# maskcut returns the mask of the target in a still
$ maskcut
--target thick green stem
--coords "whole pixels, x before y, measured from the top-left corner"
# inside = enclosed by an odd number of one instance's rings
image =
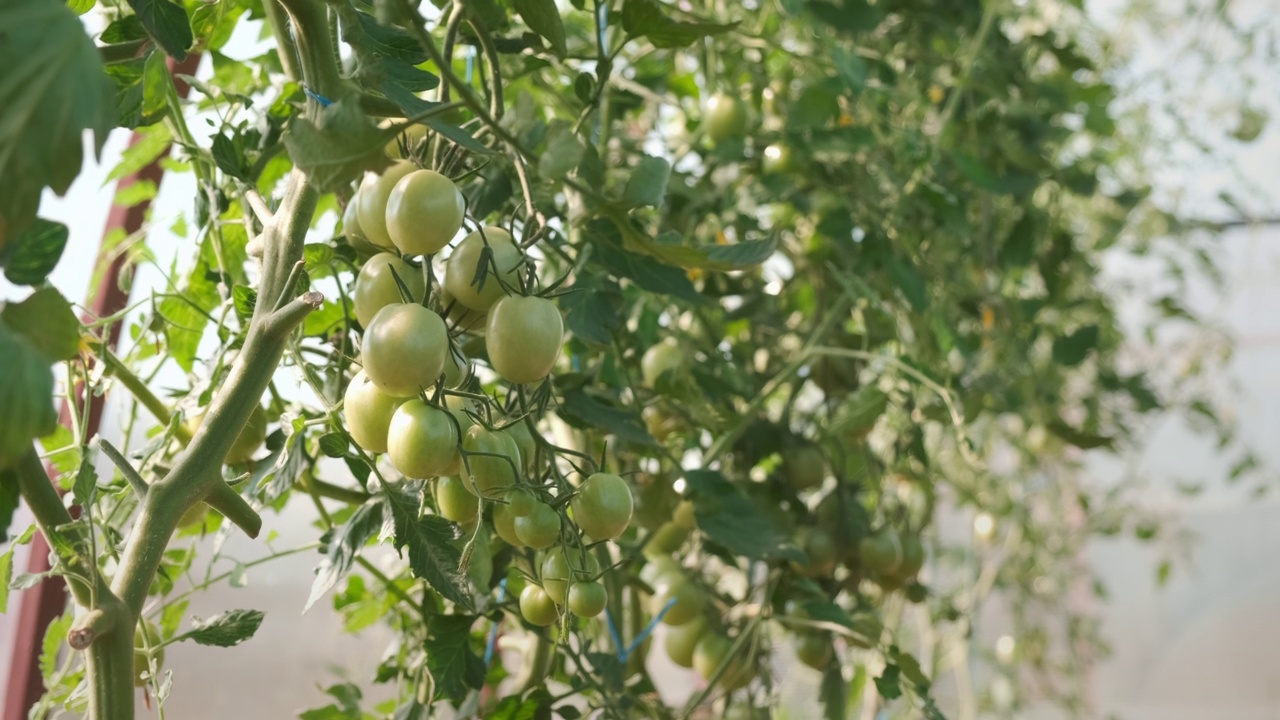
[[[288,16],[279,0],[265,0],[263,6],[266,11],[271,29],[277,43],[277,53],[281,62],[286,77],[295,82],[301,80],[302,76],[296,49],[290,29]]]
[[[16,476],[19,493],[31,510],[42,533],[49,539],[53,533],[61,532],[57,528],[69,525],[73,520],[62,499],[54,488],[35,449],[31,447],[8,472]],[[80,560],[76,558],[61,558],[68,563],[68,569],[76,576],[67,578],[68,584],[77,603],[88,608],[92,602],[92,588],[82,580],[96,576],[89,565]],[[78,531],[65,532],[76,546],[80,546],[83,533]]]

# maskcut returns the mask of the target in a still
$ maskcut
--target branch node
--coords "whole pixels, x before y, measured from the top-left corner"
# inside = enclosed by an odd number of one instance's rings
[[[97,442],[100,450],[115,464],[138,497],[145,497],[148,491],[148,485],[137,471],[122,453],[104,438],[98,438]]]
[[[94,640],[99,636],[110,630],[115,623],[115,615],[107,612],[100,608],[95,608],[78,620],[68,632],[67,639],[68,645],[75,650],[84,650],[90,647]]]

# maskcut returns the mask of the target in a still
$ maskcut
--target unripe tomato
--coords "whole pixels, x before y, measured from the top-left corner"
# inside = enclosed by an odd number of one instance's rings
[[[526,488],[522,487],[515,487],[507,494],[506,498],[510,512],[516,517],[525,517],[533,514],[540,504],[533,492]]]
[[[388,432],[388,456],[393,466],[407,477],[416,478],[435,477],[444,473],[455,463],[459,439],[454,423],[445,410],[428,405],[418,398],[411,398],[399,407],[393,415]]]
[[[908,534],[901,537],[901,562],[896,574],[905,579],[915,577],[922,568],[925,560],[925,551],[919,537],[913,534]]]
[[[790,172],[796,167],[792,151],[789,145],[779,143],[775,143],[766,147],[763,152],[762,169],[765,174],[782,174]]]
[[[706,619],[697,617],[683,625],[667,628],[664,640],[664,647],[668,656],[676,665],[686,668],[692,668],[694,653],[697,643],[707,631]]]
[[[387,451],[389,427],[394,413],[405,400],[385,394],[370,381],[362,369],[355,376],[347,388],[344,398],[344,412],[348,431],[359,446],[370,452],[378,453]]]
[[[549,374],[559,356],[563,339],[563,320],[555,304],[548,299],[531,296],[508,296],[497,301],[489,311],[485,339],[491,366],[498,374],[509,382],[526,384],[540,381]]]
[[[729,691],[741,688],[750,682],[751,677],[746,661],[742,655],[731,655],[734,643],[730,638],[716,632],[706,632],[696,645],[693,657],[693,666],[700,676],[708,680],[713,677],[722,664],[726,665],[719,681],[720,686]]]
[[[686,500],[682,500],[676,507],[672,517],[672,522],[679,527],[685,528],[691,530],[697,528],[695,509],[691,501]]]
[[[808,558],[808,562],[802,565],[793,562],[793,567],[803,574],[809,577],[828,577],[834,572],[838,559],[837,547],[831,533],[821,528],[810,527],[802,529],[801,540],[800,544]]]
[[[680,427],[680,418],[660,405],[649,405],[642,410],[642,418],[650,435],[660,441],[664,441]]]
[[[561,517],[548,504],[536,502],[532,513],[522,516],[517,515],[514,524],[515,532],[524,544],[535,549],[544,549],[550,546],[558,539],[561,528]]]
[[[653,389],[657,384],[659,378],[669,372],[679,372],[684,366],[684,353],[672,340],[668,339],[649,347],[641,358],[641,374],[644,385]]]
[[[358,213],[359,192],[357,191],[345,207],[342,220],[342,228],[349,244],[357,250],[363,250],[371,248],[376,252],[380,249],[367,241],[359,224]]]
[[[394,159],[403,159],[410,156],[400,151],[401,140],[411,154],[426,136],[426,127],[418,122],[406,127],[395,137],[388,141],[385,147],[386,154]],[[391,121],[383,121],[379,126],[384,128],[390,125]]]
[[[445,382],[445,388],[456,388],[461,385],[470,373],[470,362],[458,351],[452,350],[446,353],[444,368]]]
[[[574,582],[570,587],[567,599],[567,604],[571,612],[580,617],[588,618],[598,616],[605,608],[608,596],[604,585],[596,581]]]
[[[883,625],[880,620],[875,614],[868,612],[853,613],[851,628],[855,634],[845,636],[848,643],[856,647],[867,649],[877,646],[884,631]]]
[[[445,287],[440,293],[439,298],[441,310],[447,309],[446,318],[450,327],[478,336],[483,337],[486,329],[487,313],[471,309],[459,302],[454,300]]]
[[[522,615],[526,621],[535,626],[549,626],[554,624],[558,619],[559,614],[555,604],[543,588],[536,585],[530,584],[522,590],[519,600],[519,604]]]
[[[670,478],[665,475],[656,475],[642,474],[632,478],[634,484],[633,497],[633,522],[648,530],[655,530],[668,522],[679,499],[673,489]]]
[[[367,328],[377,312],[388,305],[401,304],[404,300],[392,272],[399,277],[411,294],[414,302],[421,302],[425,289],[422,273],[394,254],[382,252],[368,259],[361,268],[356,280],[353,295],[355,315],[362,326]]]
[[[423,306],[415,304],[388,305],[378,312],[367,327],[363,337],[362,356],[364,370],[369,378],[382,392],[395,397],[410,397],[435,384],[442,374],[448,349],[448,340],[446,326],[440,317]]]
[[[157,627],[149,621],[143,621],[135,628],[134,643],[135,648],[133,658],[134,684],[138,687],[145,686],[152,677],[147,648],[152,648],[154,656],[157,673],[163,665],[165,654],[165,648],[159,645],[161,636]]]
[[[508,505],[495,503],[493,513],[493,528],[500,538],[513,547],[518,549],[526,546],[516,533],[514,524],[517,517],[511,513]],[[475,503],[475,495],[471,494],[473,506]]]
[[[673,599],[675,602],[662,618],[661,622],[670,626],[678,626],[691,621],[700,614],[705,603],[705,597],[701,589],[688,580],[683,574],[671,574],[658,577],[655,586],[655,592],[650,601],[650,613],[656,617]]]
[[[385,214],[386,230],[394,245],[407,255],[431,255],[446,247],[461,228],[465,211],[465,200],[453,182],[448,178],[432,170],[415,170],[397,181],[388,197]]]
[[[810,443],[802,443],[786,448],[783,452],[783,467],[787,478],[793,489],[798,492],[814,488],[822,484],[825,476],[825,462],[821,449],[817,446]]]
[[[537,445],[532,433],[529,428],[529,420],[521,419],[503,428],[503,432],[509,435],[518,448],[522,464],[522,469],[528,471],[532,468],[537,452]]]
[[[730,138],[744,136],[748,122],[748,112],[746,104],[739,98],[723,93],[718,93],[709,98],[705,106],[703,122],[709,139],[714,145]]]
[[[863,539],[858,546],[862,563],[879,575],[886,575],[894,572],[899,566],[901,559],[901,546],[897,534],[891,529],[886,528],[869,537]]]
[[[567,552],[558,546],[548,551],[541,566],[543,588],[557,605],[565,605],[569,582],[581,582],[593,580],[599,572],[599,565],[592,553],[575,547],[570,547]]]
[[[244,463],[251,459],[254,453],[265,441],[268,422],[265,411],[262,407],[258,406],[251,411],[250,416],[236,438],[224,459],[224,464],[233,465]],[[208,408],[204,408],[185,420],[184,424],[189,432],[194,436],[203,423]]]
[[[460,524],[471,524],[478,516],[479,504],[475,496],[466,488],[464,479],[454,476],[447,476],[439,479],[435,484],[435,496],[438,510],[441,516],[447,519]]]
[[[928,596],[928,591],[926,586],[918,582],[913,581],[906,586],[904,593],[906,599],[910,602],[918,604],[924,602]]]
[[[633,510],[633,502],[630,490],[626,483],[620,476],[607,473],[595,473],[585,480],[571,502],[574,522],[591,538],[597,540],[612,540],[620,536],[628,528]]]
[[[357,215],[360,228],[369,242],[387,249],[394,249],[395,246],[388,233],[386,223],[386,213],[388,198],[398,181],[417,168],[412,162],[399,161],[394,163],[380,175],[366,174],[355,199],[358,203]]]
[[[670,555],[650,557],[647,563],[642,567],[639,573],[640,579],[651,586],[658,584],[659,580],[669,575],[683,576],[684,571],[679,561]]]
[[[817,670],[825,670],[833,658],[833,650],[830,639],[820,632],[801,632],[796,635],[794,646],[797,658],[806,665]]]
[[[204,502],[198,502],[185,512],[179,519],[177,527],[181,529],[202,525],[207,515],[208,507]]]
[[[519,284],[519,270],[523,263],[523,255],[512,237],[506,230],[491,226],[477,231],[466,236],[449,257],[446,263],[444,287],[453,298],[466,307],[481,313],[487,312],[494,304],[506,294],[503,284],[515,289]],[[483,288],[473,283],[481,260],[486,240],[492,253],[492,264],[487,266]],[[494,275],[495,265],[498,275]]]
[[[469,467],[474,490],[489,499],[496,499],[504,495],[507,488],[515,484],[517,479],[513,466],[517,468],[521,465],[519,452],[514,441],[502,431],[491,431],[478,424],[467,429],[462,443],[464,450],[470,453],[488,453],[484,455],[471,455],[467,457],[465,465]]]
[[[643,554],[647,557],[653,559],[668,556],[680,549],[683,544],[690,534],[690,530],[673,522],[666,522],[651,534],[643,549]]]

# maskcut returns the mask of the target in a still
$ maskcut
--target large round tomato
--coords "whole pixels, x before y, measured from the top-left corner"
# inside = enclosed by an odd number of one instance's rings
[[[669,603],[674,602],[662,618],[664,625],[678,626],[691,621],[700,614],[705,602],[705,597],[701,589],[688,580],[683,574],[667,574],[659,577],[655,584],[655,593],[650,600],[650,613],[656,617]]]
[[[599,565],[592,553],[575,547],[570,547],[567,552],[558,546],[548,551],[541,565],[541,573],[543,588],[557,605],[565,605],[569,582],[581,582],[593,580],[600,570]]]
[[[546,503],[536,502],[532,513],[521,516],[517,514],[514,523],[515,533],[525,545],[540,550],[551,546],[559,537],[562,523],[559,514]]]
[[[378,312],[367,327],[363,338],[362,361],[365,372],[369,378],[380,390],[389,395],[407,398],[435,385],[442,374],[449,346],[446,327],[442,319],[433,312],[418,304],[388,305]]]
[[[748,110],[745,102],[735,96],[719,93],[709,98],[705,106],[703,122],[708,138],[714,143],[719,143],[730,138],[739,137],[745,134],[748,122]]]
[[[135,628],[134,641],[133,669],[135,686],[141,687],[147,684],[154,676],[151,671],[151,665],[148,653],[148,649],[154,658],[156,670],[163,666],[165,654],[164,646],[160,646],[161,636],[157,627],[149,621],[143,621]]]
[[[515,484],[517,477],[514,468],[521,466],[518,448],[510,436],[500,431],[489,430],[478,424],[467,429],[462,442],[464,450],[470,453],[485,453],[469,455],[464,464],[470,471],[470,478],[477,492],[488,499],[500,499],[505,493],[507,488]]]
[[[524,548],[525,544],[515,532],[515,521],[517,517],[510,510],[509,506],[505,504],[495,504],[492,517],[494,530],[502,540],[515,548]],[[475,502],[475,494],[471,495],[473,505]]]
[[[535,626],[550,626],[556,622],[559,614],[555,604],[542,587],[530,583],[522,590],[519,600],[519,604],[522,615],[526,621]]]
[[[406,400],[385,394],[374,385],[362,369],[355,376],[347,388],[344,398],[344,411],[348,431],[356,442],[365,450],[377,453],[386,452],[388,447],[388,430],[395,411]]]
[[[794,490],[799,491],[811,489],[822,484],[825,474],[825,463],[823,455],[819,447],[809,443],[801,443],[787,448],[783,452],[783,467],[787,478]]]
[[[693,668],[705,679],[711,679],[723,663],[725,668],[719,679],[720,686],[727,690],[734,690],[743,687],[750,682],[751,675],[743,654],[731,654],[735,642],[729,638],[716,632],[706,632],[695,647],[693,658]]]
[[[455,464],[459,439],[455,424],[446,411],[429,405],[417,398],[411,398],[399,407],[393,415],[388,431],[388,456],[393,466],[407,477],[416,478],[435,477],[444,473]]]
[[[831,662],[833,655],[833,650],[830,639],[823,633],[808,631],[797,634],[794,644],[795,652],[799,660],[806,665],[817,670],[825,670]]]
[[[647,387],[654,388],[657,384],[659,378],[669,372],[679,372],[684,364],[684,353],[672,340],[668,339],[647,349],[641,360],[641,374],[643,382]]]
[[[676,665],[686,668],[693,667],[694,652],[698,642],[708,630],[705,620],[700,616],[682,625],[667,628],[664,640],[664,647],[668,656]]]
[[[361,268],[356,280],[353,292],[353,301],[356,317],[362,326],[367,328],[375,315],[384,307],[405,302],[395,279],[397,275],[410,293],[415,303],[421,301],[425,287],[421,272],[394,254],[384,252],[369,258]]]
[[[567,598],[567,605],[571,612],[580,617],[596,617],[604,610],[608,597],[607,591],[602,583],[595,581],[574,582],[570,587]]]
[[[453,182],[448,178],[432,170],[417,170],[402,177],[394,186],[387,199],[385,223],[388,234],[397,248],[407,255],[432,255],[447,246],[461,228],[465,211],[465,200]]]
[[[553,301],[533,296],[508,296],[495,303],[488,314],[485,340],[491,366],[502,377],[510,382],[523,384],[539,382],[549,374],[559,356],[563,339],[563,321],[559,311]]]
[[[444,286],[452,298],[468,308],[484,313],[506,294],[502,284],[514,289],[519,287],[519,270],[523,263],[523,255],[508,232],[498,227],[486,227],[466,236],[449,257],[446,264]],[[483,287],[474,283],[487,240],[491,253],[492,263],[486,266]]]
[[[449,520],[462,524],[469,524],[477,518],[479,504],[475,496],[466,488],[464,479],[454,476],[445,476],[435,482],[435,497],[440,515]]]
[[[571,503],[575,523],[593,540],[612,540],[620,536],[628,528],[633,510],[633,500],[629,487],[620,476],[608,473],[596,473],[587,478],[579,488]]]
[[[386,223],[386,213],[388,198],[398,181],[417,168],[413,163],[405,161],[397,161],[380,175],[366,174],[356,196],[358,221],[365,238],[374,244],[387,249],[394,249],[395,246],[388,233]]]

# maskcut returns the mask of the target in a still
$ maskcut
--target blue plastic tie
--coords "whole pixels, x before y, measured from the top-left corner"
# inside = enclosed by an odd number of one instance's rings
[[[332,104],[331,100],[316,93],[304,85],[303,88],[306,95],[318,103],[323,107],[327,107]]]
[[[484,662],[487,667],[490,664],[496,644],[499,626],[499,622],[495,622],[492,628],[488,639],[484,658]],[[507,578],[504,578],[500,581],[497,601],[500,605],[505,599],[507,582]]]
[[[621,658],[624,652],[623,647],[623,643],[621,637],[610,610],[606,606],[606,617],[607,625],[614,643],[619,649],[619,657]]]
[[[629,647],[619,653],[619,660],[624,663],[628,660],[629,656],[644,643],[655,628],[661,621],[666,614],[673,608],[677,601],[677,598],[671,598],[662,609],[644,629],[638,634]],[[612,621],[610,617],[610,623],[611,631],[613,628]],[[616,630],[614,631],[615,641],[617,638]],[[620,647],[621,643],[619,640],[618,644]]]

